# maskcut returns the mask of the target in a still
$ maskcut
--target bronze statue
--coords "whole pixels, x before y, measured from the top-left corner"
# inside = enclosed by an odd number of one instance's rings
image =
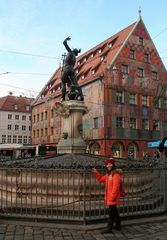
[[[76,57],[81,51],[81,49],[75,49],[71,50],[67,43],[71,38],[69,37],[67,37],[64,41],[63,43],[68,52],[68,53],[64,61],[64,64],[62,70],[61,80],[62,84],[62,101],[65,101],[66,89],[66,84],[68,85],[69,89],[68,98],[71,100],[79,100],[83,101],[84,100],[82,90],[80,86],[78,84],[76,74],[74,70],[74,66],[76,62]]]

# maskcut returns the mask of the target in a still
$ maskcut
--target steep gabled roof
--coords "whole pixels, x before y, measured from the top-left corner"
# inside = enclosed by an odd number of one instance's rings
[[[111,64],[119,52],[121,48],[130,34],[134,28],[136,24],[136,22],[117,33],[88,51],[79,56],[76,63],[75,68],[78,78],[78,82],[80,85],[84,84],[88,81],[90,81],[102,75],[103,75],[104,68],[103,63]],[[61,84],[61,79],[60,81],[61,73],[61,69],[59,68],[53,75],[51,78],[42,90],[39,95],[36,99],[34,103],[33,102],[34,105],[39,104],[45,100],[46,98],[60,94],[60,89],[56,86]]]
[[[21,96],[17,97],[17,96],[8,95],[10,96],[7,96],[0,98],[0,111],[4,111],[19,112],[25,112],[29,113],[31,112],[31,108],[28,110],[27,111],[26,106],[31,106],[32,103],[34,99],[33,98],[29,98]],[[17,106],[17,109],[14,107]]]

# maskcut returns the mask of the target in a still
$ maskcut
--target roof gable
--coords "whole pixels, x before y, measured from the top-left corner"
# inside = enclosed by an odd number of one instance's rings
[[[110,64],[121,48],[127,38],[133,29],[136,23],[136,22],[117,33],[112,36],[106,40],[102,42],[93,48],[84,53],[78,57],[76,63],[75,68],[77,76],[78,81],[80,85],[84,84],[88,81],[90,81],[103,75],[104,68],[104,64]],[[60,86],[61,80],[60,81],[61,73],[61,69],[59,68],[53,75],[51,78],[42,90],[40,94],[36,99],[34,103],[34,105],[43,102],[43,99],[50,97],[56,94],[60,94],[60,89],[56,86]]]

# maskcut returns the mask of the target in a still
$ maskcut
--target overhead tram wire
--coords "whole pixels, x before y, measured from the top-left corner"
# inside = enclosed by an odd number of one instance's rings
[[[28,53],[16,51],[6,50],[0,49],[0,52],[9,53],[21,55],[31,56],[34,57],[38,57],[52,59],[59,59],[59,60],[62,58],[52,57],[53,56],[40,55]]]

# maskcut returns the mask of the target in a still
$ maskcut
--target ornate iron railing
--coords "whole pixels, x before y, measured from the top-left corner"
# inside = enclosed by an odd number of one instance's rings
[[[64,165],[59,163],[54,168],[54,161],[51,168],[47,168],[42,165],[42,159],[29,160],[29,168],[23,161],[22,164],[16,161],[13,165],[6,162],[5,164],[1,162],[0,171],[0,213],[1,217],[16,217],[51,220],[81,222],[87,223],[94,220],[101,220],[107,218],[107,209],[104,203],[104,185],[97,182],[91,171],[92,166],[96,166],[102,174],[105,171],[103,161],[96,159],[92,162],[85,158],[79,165],[75,159],[72,166],[68,163]],[[119,208],[121,217],[128,217],[161,213],[167,211],[167,164],[166,159],[161,159],[155,160],[151,159],[143,161],[131,161],[126,159],[118,161],[117,165],[123,169],[123,179],[127,195],[121,199],[121,204]]]

